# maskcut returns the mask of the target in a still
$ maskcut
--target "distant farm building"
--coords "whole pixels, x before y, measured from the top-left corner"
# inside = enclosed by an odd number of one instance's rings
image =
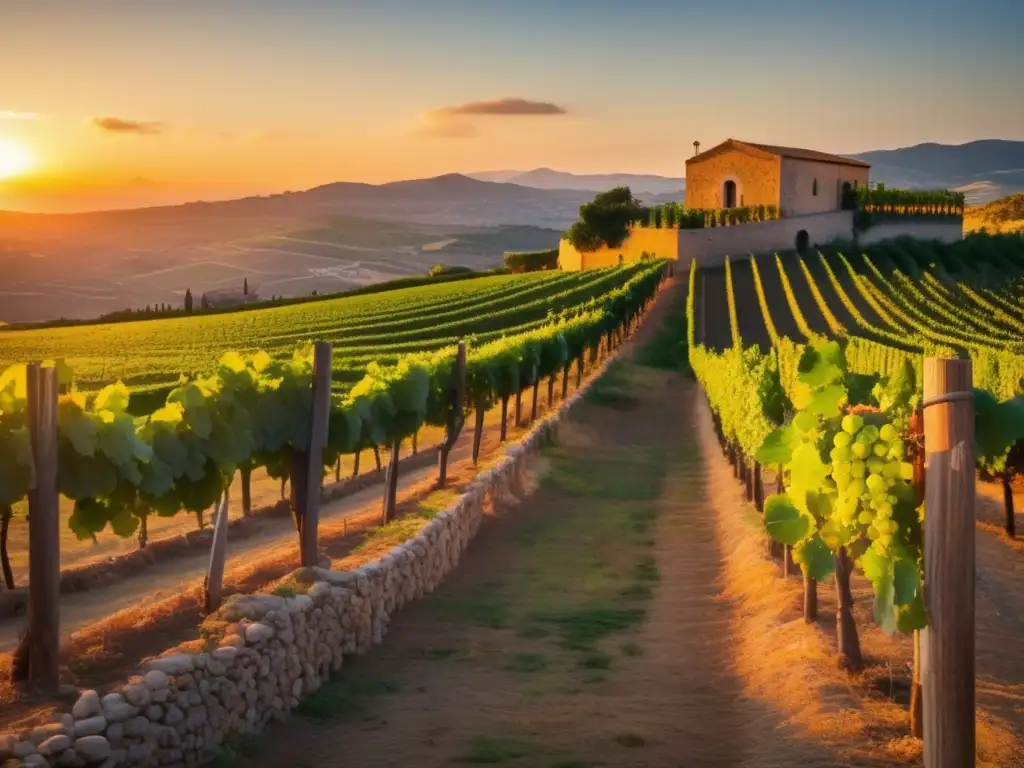
[[[206,292],[202,294],[200,302],[200,308],[207,308],[218,309],[237,306],[260,301],[260,297],[255,291],[251,291],[247,294],[237,289],[220,289]]]
[[[812,150],[752,143],[731,139],[686,160],[686,203],[688,207],[714,209],[767,205],[775,205],[784,217],[841,210],[844,189],[856,189],[868,185],[870,165],[862,161]]]

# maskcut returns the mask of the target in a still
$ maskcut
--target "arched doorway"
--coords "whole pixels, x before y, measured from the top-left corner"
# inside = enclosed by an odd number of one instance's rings
[[[840,201],[840,207],[845,210],[855,208],[853,192],[853,188],[849,181],[844,181],[841,186]]]
[[[810,244],[809,239],[809,233],[805,230],[799,230],[796,237],[796,249],[799,253],[803,253],[808,249]]]
[[[725,180],[723,187],[723,208],[731,208],[736,207],[737,191],[735,180]]]

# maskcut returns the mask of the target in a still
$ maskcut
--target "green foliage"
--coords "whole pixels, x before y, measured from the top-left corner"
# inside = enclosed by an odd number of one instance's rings
[[[450,275],[463,275],[468,276],[476,272],[470,267],[459,265],[434,264],[428,272],[428,276],[433,278]]]
[[[293,454],[307,449],[312,405],[313,346],[301,345],[286,359],[273,359],[264,351],[247,356],[227,351],[208,376],[182,376],[160,407],[145,416],[132,416],[130,390],[119,381],[90,396],[75,390],[61,396],[58,403],[58,491],[76,503],[68,524],[81,539],[92,538],[109,527],[119,537],[131,536],[147,514],[171,516],[182,510],[199,512],[216,504],[239,466],[264,466],[271,477],[287,477]],[[620,279],[599,283],[607,289],[581,303],[548,313],[543,325],[468,348],[466,401],[454,404],[452,370],[456,352],[454,346],[401,356],[393,365],[371,362],[348,393],[332,392],[324,466],[333,466],[339,454],[408,438],[425,422],[445,424],[455,408],[477,407],[511,395],[560,369],[599,343],[603,335],[631,319],[641,304],[653,296],[663,276],[663,262],[606,271],[600,281],[617,274]],[[25,497],[33,470],[26,423],[26,366],[14,364],[0,375],[0,506],[10,506]],[[58,360],[59,379],[70,383],[71,371]]]
[[[853,191],[851,199],[844,200],[844,207],[851,203],[856,205],[856,228],[864,231],[874,223],[891,218],[960,218],[964,215],[965,198],[964,193],[947,190],[915,190],[888,188],[880,184],[874,187],[864,186]]]
[[[628,187],[619,187],[597,195],[592,201],[581,206],[580,211],[580,220],[573,224],[566,234],[567,239],[578,251],[595,251],[602,247],[616,248],[622,244],[628,235],[630,222],[645,218],[643,208]]]
[[[526,252],[506,252],[503,259],[504,265],[514,273],[518,273],[557,269],[559,265],[558,261],[559,249],[557,248]]]

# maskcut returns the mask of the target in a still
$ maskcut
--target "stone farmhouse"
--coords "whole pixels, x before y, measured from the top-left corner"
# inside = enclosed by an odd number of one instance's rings
[[[727,208],[764,205],[774,205],[784,217],[839,211],[844,189],[855,189],[868,185],[870,164],[861,161],[813,150],[768,145],[729,139],[686,160],[686,205],[695,208]]]
[[[695,261],[704,266],[722,265],[726,257],[738,258],[793,249],[800,250],[838,240],[855,240],[862,245],[902,236],[949,242],[962,238],[962,222],[897,221],[875,224],[867,231],[858,231],[854,225],[854,211],[843,205],[844,191],[865,188],[869,183],[870,164],[861,161],[814,150],[770,145],[729,139],[686,160],[686,208],[710,210],[769,207],[776,213],[767,220],[749,219],[698,228],[632,226],[626,241],[616,247],[602,247],[594,251],[579,251],[564,237],[559,244],[559,268],[570,271],[606,267],[652,257],[674,259],[683,270]]]

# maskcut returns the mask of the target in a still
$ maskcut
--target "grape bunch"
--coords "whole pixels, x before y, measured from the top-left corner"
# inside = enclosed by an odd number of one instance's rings
[[[880,555],[886,555],[892,547],[894,534],[900,529],[893,517],[896,506],[912,498],[913,465],[904,461],[905,445],[896,428],[889,422],[879,426],[866,423],[864,417],[858,414],[848,414],[843,417],[840,430],[834,436],[830,456],[832,463],[831,477],[835,483],[838,495],[833,514],[833,523],[838,527],[847,529],[862,528],[872,543],[871,547]]]

